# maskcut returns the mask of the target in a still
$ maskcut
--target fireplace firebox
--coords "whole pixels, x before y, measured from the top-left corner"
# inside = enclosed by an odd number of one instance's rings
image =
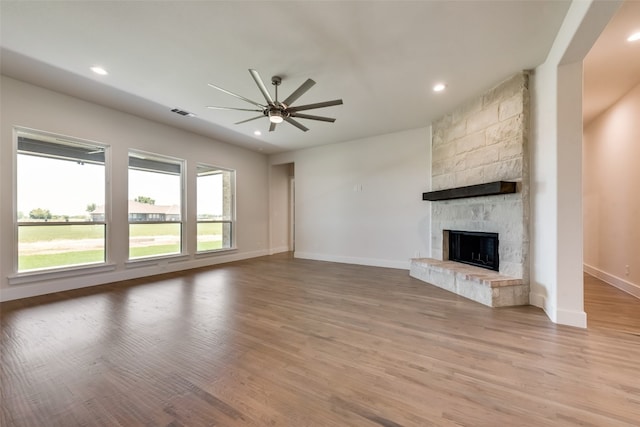
[[[450,260],[472,265],[492,270],[499,272],[498,233],[492,233],[450,230],[444,230],[448,237],[448,255]]]

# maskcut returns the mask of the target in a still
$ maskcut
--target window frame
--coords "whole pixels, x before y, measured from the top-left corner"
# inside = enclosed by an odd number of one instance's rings
[[[136,195],[129,194],[129,184],[127,189],[127,245],[128,251],[125,263],[127,265],[144,265],[165,259],[183,258],[188,255],[187,250],[187,230],[188,226],[185,213],[186,209],[185,197],[186,195],[186,175],[187,161],[184,159],[162,154],[131,148],[127,148],[127,182],[129,183],[130,177],[129,173],[133,169],[141,169],[131,167],[131,158],[138,158],[143,157],[150,158],[154,162],[179,165],[180,211],[180,220],[132,220],[128,205],[128,201]],[[136,257],[131,257],[131,225],[148,225],[159,224],[179,224],[180,228],[179,235],[180,239],[178,252]],[[162,173],[158,171],[154,173]]]
[[[196,165],[196,186],[195,190],[196,198],[196,211],[195,216],[196,222],[195,227],[196,231],[195,236],[195,251],[196,256],[200,256],[217,253],[237,250],[236,243],[236,170],[230,168],[222,167],[207,163],[199,162]],[[198,178],[201,176],[199,170],[201,167],[209,169],[210,171],[217,170],[224,172],[228,172],[230,175],[229,189],[231,193],[229,199],[230,219],[206,220],[200,220],[198,217]],[[230,238],[229,247],[223,247],[215,249],[202,250],[198,250],[198,225],[207,223],[220,224],[229,224],[230,230]]]
[[[68,277],[81,274],[85,274],[89,271],[106,271],[114,269],[115,265],[111,263],[111,242],[109,230],[111,221],[110,210],[111,154],[111,145],[91,140],[19,126],[13,126],[12,169],[12,220],[13,224],[12,273],[8,276],[10,285],[20,283],[25,283],[46,278]],[[77,221],[69,222],[65,221],[21,222],[18,217],[18,156],[22,154],[19,145],[19,137],[31,138],[45,143],[63,145],[76,145],[95,148],[103,151],[104,155],[103,165],[104,169],[104,203],[105,211],[103,219],[99,221]],[[20,227],[45,226],[54,226],[75,225],[88,226],[103,225],[103,240],[104,256],[102,261],[40,268],[20,271],[19,266],[20,251],[19,236]]]

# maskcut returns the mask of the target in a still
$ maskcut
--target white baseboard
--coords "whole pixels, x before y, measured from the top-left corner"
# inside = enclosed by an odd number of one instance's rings
[[[283,246],[279,247],[271,248],[269,251],[269,255],[273,255],[278,253],[289,252],[290,250],[288,246]]]
[[[340,256],[305,252],[295,251],[293,256],[296,258],[342,263],[360,265],[408,270],[410,269],[410,260],[403,261],[391,260],[373,259],[369,258],[351,257]]]
[[[545,296],[540,294],[534,293],[530,293],[529,297],[530,303],[530,305],[541,308],[545,309]]]
[[[583,311],[571,311],[559,309],[552,305],[548,299],[544,295],[537,293],[530,293],[530,304],[543,309],[548,318],[554,323],[564,325],[582,328],[587,328],[587,314]]]
[[[589,265],[585,263],[583,265],[584,271],[588,274],[597,278],[629,294],[637,298],[640,298],[640,285],[635,284],[623,279],[603,271],[595,267]]]
[[[248,252],[237,252],[218,256],[197,258],[179,262],[169,263],[160,261],[143,267],[129,268],[97,274],[80,275],[54,280],[41,281],[28,284],[18,284],[0,290],[0,302],[8,301],[59,292],[89,287],[164,273],[173,272],[214,265],[269,255],[268,250],[260,250]]]
[[[555,312],[554,318],[555,318],[554,322],[558,324],[576,327],[581,328],[587,328],[587,316],[586,312],[582,311],[572,311],[557,309]]]
[[[542,308],[553,323],[583,328],[587,328],[587,314],[583,311],[571,311],[559,309],[551,305],[549,301],[544,295],[531,293],[530,296],[530,304]],[[640,298],[640,286],[603,271],[587,264],[583,264],[584,271],[589,274],[635,297]]]

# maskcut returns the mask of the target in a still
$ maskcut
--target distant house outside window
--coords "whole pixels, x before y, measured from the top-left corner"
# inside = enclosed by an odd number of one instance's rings
[[[182,239],[183,225],[182,221],[183,179],[183,160],[137,151],[129,151],[129,187],[128,191],[129,243],[129,259],[135,259],[180,254],[182,250]]]
[[[100,215],[92,215],[96,208],[105,205],[105,195],[107,146],[88,141],[36,131],[17,129],[16,186],[18,241],[17,250],[17,273],[106,263],[106,224],[104,212]]]
[[[197,252],[204,252],[234,248],[234,231],[235,171],[204,164],[197,164]]]

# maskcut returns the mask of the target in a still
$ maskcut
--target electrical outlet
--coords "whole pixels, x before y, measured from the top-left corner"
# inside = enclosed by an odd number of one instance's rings
[[[628,276],[629,276],[630,272],[630,268],[629,265],[626,265],[625,268],[625,275]]]

